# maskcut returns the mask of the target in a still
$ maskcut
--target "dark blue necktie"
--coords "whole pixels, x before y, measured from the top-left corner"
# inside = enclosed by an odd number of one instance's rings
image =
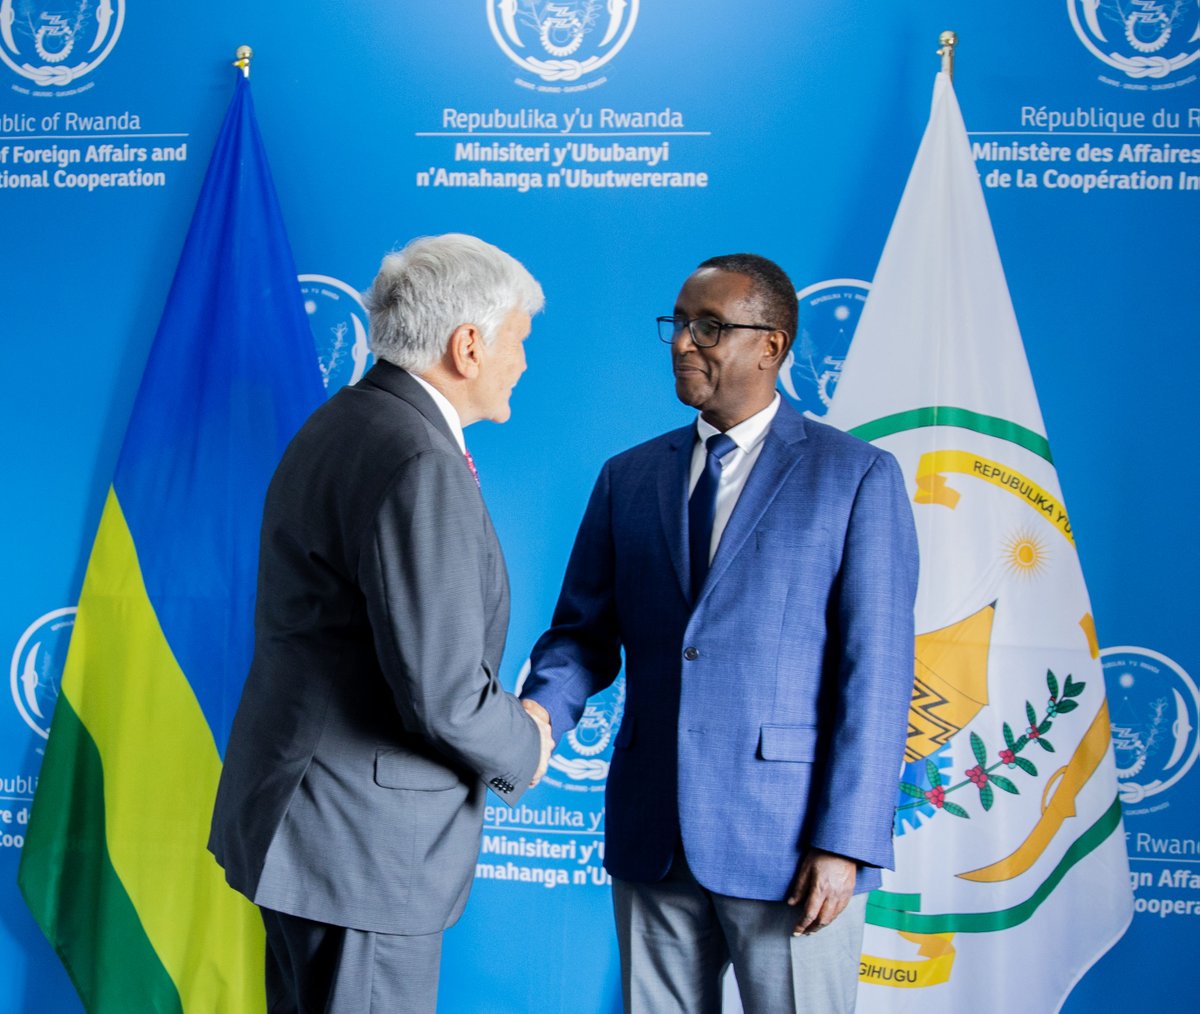
[[[710,552],[717,494],[724,458],[737,446],[734,440],[725,433],[717,433],[706,440],[706,458],[704,467],[689,499],[688,510],[690,565],[692,600],[696,600],[709,570]]]

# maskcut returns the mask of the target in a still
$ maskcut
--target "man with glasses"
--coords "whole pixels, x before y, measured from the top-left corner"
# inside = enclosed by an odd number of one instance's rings
[[[538,640],[522,697],[543,709],[558,739],[578,722],[588,698],[613,683],[625,652],[627,701],[607,784],[605,865],[611,875],[627,1012],[719,1012],[722,972],[732,962],[746,1012],[850,1011],[854,1005],[867,891],[880,885],[880,867],[891,867],[896,779],[903,755],[913,677],[913,614],[917,569],[915,530],[902,476],[892,455],[802,415],[782,402],[775,385],[797,327],[796,291],[782,268],[757,255],[739,254],[708,259],[686,280],[671,315],[658,318],[659,337],[670,346],[676,396],[700,413],[695,422],[618,455],[603,467],[577,535],[551,628]]]

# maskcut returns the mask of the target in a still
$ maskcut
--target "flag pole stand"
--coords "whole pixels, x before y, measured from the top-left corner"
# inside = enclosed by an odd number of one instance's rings
[[[248,78],[250,75],[250,65],[253,54],[253,50],[248,45],[242,45],[237,48],[236,53],[236,58],[232,65],[241,69],[244,77]]]
[[[939,37],[939,42],[941,46],[936,52],[942,59],[941,71],[953,80],[955,49],[958,43],[958,37],[956,32],[947,30],[942,32]]]

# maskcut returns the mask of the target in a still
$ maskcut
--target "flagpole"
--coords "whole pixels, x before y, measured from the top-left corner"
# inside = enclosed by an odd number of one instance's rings
[[[248,45],[242,45],[237,48],[236,53],[236,58],[232,65],[241,69],[244,77],[249,78],[250,74],[250,65],[253,54],[253,50]]]
[[[958,37],[956,32],[947,30],[942,32],[939,37],[940,48],[937,53],[942,59],[941,71],[953,80],[955,49],[958,43]]]

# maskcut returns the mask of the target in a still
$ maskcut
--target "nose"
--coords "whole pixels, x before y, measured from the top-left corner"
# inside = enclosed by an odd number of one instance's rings
[[[673,354],[677,356],[696,348],[689,326],[684,326],[675,333],[671,345]]]

